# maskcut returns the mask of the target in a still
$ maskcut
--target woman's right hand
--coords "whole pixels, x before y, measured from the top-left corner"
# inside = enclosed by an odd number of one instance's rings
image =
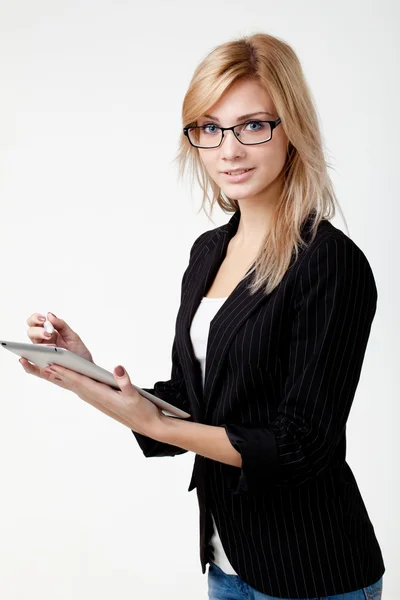
[[[42,316],[38,313],[34,313],[27,319],[28,329],[27,334],[33,344],[47,344],[54,345],[58,347],[64,348],[92,362],[94,362],[90,352],[76,332],[71,329],[65,321],[56,317],[50,313],[47,314],[47,320],[51,322],[55,330],[48,338],[44,329],[44,321],[38,318]]]

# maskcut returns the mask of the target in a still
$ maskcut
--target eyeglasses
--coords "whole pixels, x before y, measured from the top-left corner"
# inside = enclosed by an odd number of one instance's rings
[[[216,148],[220,146],[223,140],[225,131],[232,130],[236,138],[241,143],[245,145],[253,145],[265,143],[271,140],[273,129],[277,127],[281,122],[280,116],[275,121],[265,121],[253,120],[230,127],[220,127],[213,123],[209,123],[201,126],[187,126],[183,128],[183,132],[188,138],[191,145],[198,148]],[[244,129],[249,125],[256,125],[256,128]]]

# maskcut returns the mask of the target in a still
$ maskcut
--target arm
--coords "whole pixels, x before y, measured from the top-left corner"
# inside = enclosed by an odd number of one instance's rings
[[[171,423],[159,433],[159,437],[216,460],[238,466],[238,481],[233,493],[252,492],[274,485],[300,485],[329,467],[334,452],[345,431],[345,427],[359,378],[369,335],[376,308],[377,294],[373,274],[365,257],[356,245],[343,238],[331,238],[321,243],[299,273],[294,307],[295,315],[291,328],[292,335],[287,358],[288,369],[282,396],[275,419],[269,423],[239,424],[224,424],[223,428],[183,422]],[[224,437],[225,432],[235,451],[229,450]]]
[[[333,237],[320,243],[300,272],[295,301],[295,316],[291,327],[292,333],[287,359],[288,369],[277,416],[271,423],[264,425],[224,425],[232,445],[242,454],[243,464],[235,493],[266,487],[271,483],[282,486],[300,485],[319,474],[334,462],[334,453],[345,432],[345,427],[358,383],[372,323],[376,311],[377,291],[372,271],[363,253],[350,239]]]
[[[158,397],[187,412],[191,412],[190,406],[187,395],[182,369],[176,349],[176,344],[174,338],[172,349],[171,358],[172,362],[171,377],[169,381],[159,381],[155,384],[153,389],[147,388],[141,388]],[[161,441],[157,439],[140,434],[132,430],[132,432],[136,439],[143,453],[147,457],[154,457],[173,456],[185,453],[188,451],[176,445]],[[181,303],[185,287],[187,276],[193,264],[198,258],[197,250],[201,239],[210,232],[206,231],[197,238],[191,248],[190,253],[189,264],[182,278],[181,289]]]
[[[190,413],[190,409],[186,395],[186,389],[184,383],[182,371],[176,350],[176,345],[174,339],[172,350],[172,362],[171,379],[167,381],[160,381],[155,384],[154,389],[142,388],[160,398]],[[140,434],[132,430],[132,432],[146,457],[152,457],[173,456],[186,453],[186,449]]]
[[[173,444],[185,449],[184,452],[190,450],[202,456],[233,466],[242,467],[242,462],[241,455],[232,445],[223,426],[212,426],[169,417],[163,416],[162,420],[163,424],[156,433],[154,432],[156,439],[167,444]]]

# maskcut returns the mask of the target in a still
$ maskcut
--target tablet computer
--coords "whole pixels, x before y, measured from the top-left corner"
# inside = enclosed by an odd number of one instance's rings
[[[66,349],[52,345],[25,343],[0,340],[1,346],[17,355],[26,359],[40,367],[44,368],[52,363],[68,368],[102,383],[107,384],[116,389],[120,390],[113,373],[108,371],[97,365]],[[132,384],[133,387],[143,396],[155,404],[167,416],[171,416],[185,419],[192,415]]]

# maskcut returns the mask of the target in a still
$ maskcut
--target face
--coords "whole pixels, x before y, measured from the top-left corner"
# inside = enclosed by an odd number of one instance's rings
[[[288,139],[280,123],[272,132],[272,139],[268,142],[256,145],[244,145],[238,141],[232,131],[224,132],[224,138],[221,145],[217,148],[205,149],[198,149],[199,155],[209,175],[228,197],[248,203],[273,202],[278,200],[281,184],[278,178],[286,161]],[[268,93],[256,81],[248,80],[237,80],[219,101],[212,106],[206,113],[215,117],[211,119],[203,116],[196,121],[199,126],[211,123],[224,127],[260,120],[274,120],[279,116]],[[226,171],[239,168],[252,169],[241,181],[236,181],[230,176],[225,174]],[[237,120],[240,115],[259,112],[263,112],[245,119]],[[254,124],[244,126],[248,129],[258,129]]]

